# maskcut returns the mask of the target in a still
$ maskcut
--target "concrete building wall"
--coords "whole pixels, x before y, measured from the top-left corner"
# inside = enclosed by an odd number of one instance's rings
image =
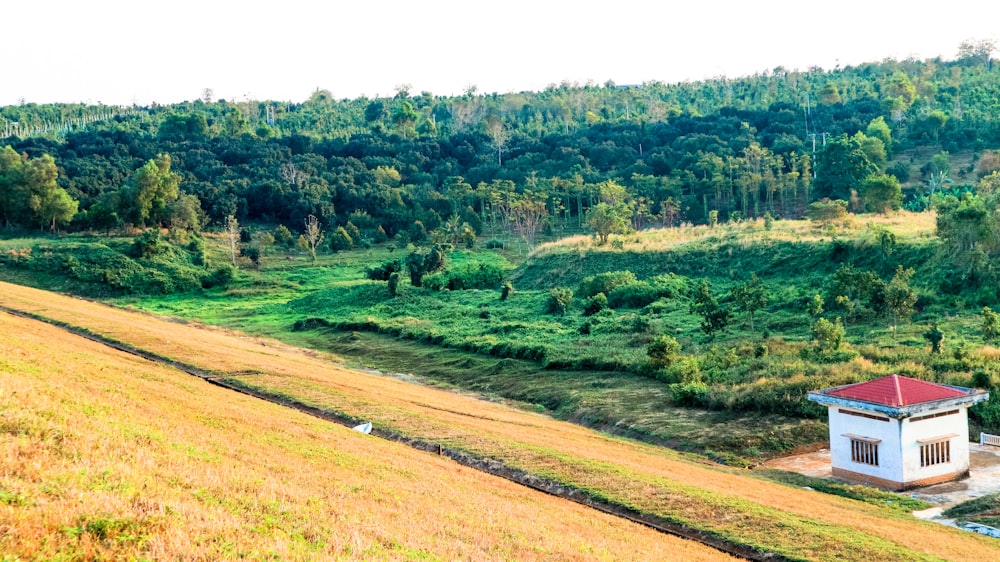
[[[903,467],[902,482],[907,483],[939,479],[943,476],[960,475],[969,470],[969,437],[966,407],[952,407],[924,413],[902,421],[902,447]],[[949,435],[950,461],[921,467],[920,440],[932,439]],[[919,419],[920,417],[956,410],[955,414]]]
[[[833,468],[864,476],[869,476],[878,480],[896,482],[902,481],[904,460],[901,456],[899,421],[868,412],[835,406],[829,408],[831,464]],[[851,438],[844,434],[856,435],[881,440],[878,444],[878,467],[852,460]],[[843,412],[852,412],[863,415],[851,415]],[[873,419],[864,416],[875,416],[883,419]]]

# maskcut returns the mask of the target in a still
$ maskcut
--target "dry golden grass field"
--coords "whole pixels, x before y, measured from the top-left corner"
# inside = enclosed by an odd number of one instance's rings
[[[932,212],[919,212],[898,211],[888,215],[866,215],[863,219],[853,215],[827,228],[808,220],[783,220],[775,221],[770,231],[765,230],[763,218],[735,223],[728,223],[711,227],[707,225],[683,225],[679,227],[644,230],[634,234],[620,237],[623,250],[644,251],[663,251],[694,243],[716,243],[726,240],[737,240],[745,247],[764,241],[811,242],[828,239],[833,235],[858,234],[873,226],[886,228],[892,231],[900,241],[912,242],[931,239],[935,234],[936,214]],[[538,257],[555,252],[576,251],[611,251],[610,247],[600,246],[592,235],[576,235],[539,245],[533,252],[533,256]]]
[[[375,426],[484,457],[588,492],[593,497],[623,505],[715,536],[794,559],[817,560],[990,560],[1000,558],[1000,548],[994,540],[919,520],[867,504],[753,478],[748,473],[692,461],[669,450],[607,436],[591,430],[462,395],[341,368],[323,356],[270,341],[161,319],[19,286],[0,284],[0,306],[25,311],[198,367],[256,389],[373,422]],[[404,448],[357,437],[319,421],[305,421],[300,414],[246,398],[158,367],[148,367],[155,377],[144,376],[148,363],[115,356],[132,367],[111,376],[84,362],[81,346],[97,354],[96,344],[82,343],[51,328],[33,327],[40,333],[31,351],[4,352],[3,372],[22,364],[24,392],[47,385],[75,385],[40,406],[17,410],[49,424],[76,439],[90,439],[100,423],[104,441],[97,446],[136,456],[153,444],[175,457],[155,478],[140,479],[125,491],[111,483],[114,498],[155,485],[171,498],[154,503],[157,525],[144,549],[179,534],[168,525],[177,519],[178,507],[165,512],[173,497],[263,525],[288,505],[295,522],[313,522],[332,490],[324,487],[321,470],[340,470],[333,480],[348,479],[365,490],[359,499],[338,486],[336,498],[349,497],[355,509],[387,509],[397,517],[382,524],[361,516],[376,534],[323,539],[325,552],[349,556],[368,549],[376,557],[406,557],[401,548],[445,558],[557,558],[561,557],[664,558],[644,543],[645,529],[622,533],[635,543],[618,552],[610,543],[585,552],[582,545],[599,543],[559,530],[540,538],[494,527],[475,534],[476,521],[495,519],[487,493],[504,491],[542,502],[533,492],[491,479],[465,486],[444,480],[453,473],[473,477],[450,461],[406,453]],[[242,483],[211,494],[212,500],[191,499],[206,483],[185,486],[191,475],[173,461],[216,470],[203,477],[218,480],[220,468],[234,466],[227,451],[270,468],[234,479]],[[315,541],[297,539],[287,525],[268,539],[243,535],[183,544],[217,554],[253,538],[260,554],[279,547],[305,556]],[[122,421],[104,422],[114,412],[135,410],[131,423],[158,424],[138,446],[129,442],[136,432],[121,429]],[[5,466],[3,485],[6,495],[43,493],[39,483],[26,492],[27,478]],[[32,523],[47,541],[65,541],[65,518],[52,528]],[[373,483],[364,477],[368,471],[385,479],[406,474],[405,497],[388,481]],[[3,526],[15,515],[34,513],[16,500],[3,505]],[[29,438],[34,449],[52,438],[3,432],[4,443]],[[414,498],[436,498],[419,517],[405,503]],[[91,396],[109,409],[62,406]],[[296,470],[281,469],[282,459],[309,466],[305,483]],[[0,330],[5,342],[16,336],[8,332],[25,321],[6,319]],[[133,470],[140,458],[114,461],[115,470]],[[531,514],[527,520],[532,533],[549,533]],[[671,557],[688,558],[677,546],[660,546]],[[419,465],[391,468],[403,458],[419,458]],[[83,473],[94,488],[94,474],[106,469],[102,465]],[[410,533],[425,516],[432,519],[424,531]],[[14,407],[10,389],[4,387],[4,408]],[[457,511],[436,514],[432,506],[448,505]],[[462,532],[490,537],[481,545]],[[312,429],[276,430],[285,423]],[[183,491],[162,483],[174,477]],[[73,539],[95,541],[85,531]],[[83,497],[76,482],[70,496]],[[378,530],[393,538],[379,543]],[[453,543],[439,535],[457,533]],[[161,387],[170,372],[170,390]],[[607,520],[593,511],[593,522]],[[45,464],[28,462],[24,470]],[[187,528],[182,537],[199,535]],[[171,429],[186,419],[185,429]],[[289,432],[305,441],[288,440]],[[274,503],[252,501],[259,496]]]
[[[252,559],[573,560],[712,560],[729,558],[721,553],[464,467],[451,461],[214,386],[183,373],[103,346],[44,323],[0,314],[0,560]]]

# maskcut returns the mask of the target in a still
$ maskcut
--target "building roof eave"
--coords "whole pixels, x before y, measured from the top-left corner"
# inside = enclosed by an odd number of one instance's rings
[[[898,407],[881,404],[855,399],[832,396],[822,391],[815,391],[809,392],[807,398],[822,405],[831,406],[836,406],[880,413],[896,419],[903,419],[919,413],[962,406],[967,407],[989,399],[989,392],[978,389],[971,393],[961,396],[929,401]]]

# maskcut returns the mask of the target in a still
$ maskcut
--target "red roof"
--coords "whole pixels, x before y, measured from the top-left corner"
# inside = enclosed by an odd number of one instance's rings
[[[892,375],[870,381],[850,385],[824,392],[828,395],[874,403],[894,407],[898,407],[939,400],[964,396],[969,393],[956,388],[897,375]]]

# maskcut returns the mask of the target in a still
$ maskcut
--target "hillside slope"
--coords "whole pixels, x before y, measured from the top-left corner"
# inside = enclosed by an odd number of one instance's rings
[[[0,520],[0,551],[4,560],[37,559],[392,559],[561,560],[680,559],[716,560],[728,557],[701,545],[656,532],[387,441],[360,435],[340,426],[209,385],[183,373],[97,344],[43,323],[0,313]]]
[[[604,436],[590,430],[451,393],[339,368],[322,358],[260,338],[238,338],[219,330],[201,329],[26,288],[2,284],[0,304],[75,325],[116,340],[197,366],[250,388],[355,417],[373,420],[376,426],[494,460],[586,492],[592,497],[603,499],[763,551],[775,552],[790,558],[841,560],[990,559],[997,556],[997,545],[987,539],[913,519],[910,515],[748,477],[745,473],[688,461],[672,451]],[[240,403],[244,399],[213,394],[209,403],[220,409],[229,401]],[[202,393],[189,381],[192,402]]]

